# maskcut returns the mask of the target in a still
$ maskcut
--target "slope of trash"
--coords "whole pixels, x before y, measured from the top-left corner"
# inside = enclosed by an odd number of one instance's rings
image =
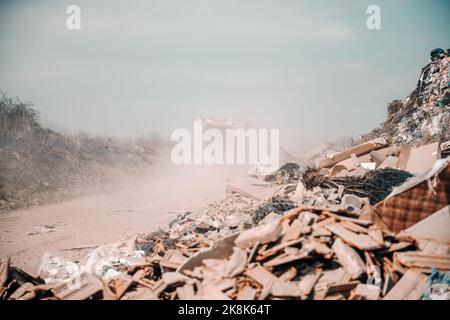
[[[0,266],[0,298],[25,300],[32,299],[142,299],[209,299],[230,300],[300,299],[353,300],[450,299],[450,142],[446,141],[448,126],[448,51],[433,50],[431,63],[424,68],[417,89],[400,104],[390,107],[389,116],[385,125],[338,152],[320,158],[314,167],[305,168],[303,164],[286,163],[276,172],[263,176],[248,176],[228,182],[226,194],[203,210],[185,212],[175,216],[166,227],[113,244],[97,247],[79,262],[73,262],[45,253],[39,270],[33,276],[12,265],[9,258],[3,259]]]
[[[402,100],[394,100],[388,106],[388,115],[386,120],[383,125],[362,138],[371,140],[375,137],[383,137],[391,140],[392,144],[408,144],[416,146],[432,142],[446,141],[450,140],[450,111],[450,91],[449,87],[450,77],[450,71],[449,67],[450,59],[450,50],[435,49],[431,53],[431,61],[422,70],[416,87],[411,94]]]

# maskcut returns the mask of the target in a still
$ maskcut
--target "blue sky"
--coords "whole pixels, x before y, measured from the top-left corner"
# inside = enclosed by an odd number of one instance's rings
[[[282,137],[290,149],[303,149],[325,140],[367,132],[385,119],[387,103],[395,98],[402,98],[413,90],[422,67],[428,62],[430,50],[436,47],[450,48],[450,2],[445,0],[335,1],[269,0],[188,0],[106,1],[19,1],[0,1],[0,90],[34,103],[49,126],[72,131],[82,130],[94,133],[124,136],[134,136],[157,130],[168,136],[172,130],[182,127],[191,128],[193,118],[200,116],[223,117],[249,120],[259,127],[280,128]],[[371,31],[366,28],[366,7],[372,4],[380,5],[382,30]],[[71,3],[81,7],[81,30],[71,31],[66,29],[66,9]]]

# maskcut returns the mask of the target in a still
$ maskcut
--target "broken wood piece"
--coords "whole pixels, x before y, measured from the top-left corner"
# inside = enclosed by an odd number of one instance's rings
[[[419,271],[413,270],[408,270],[392,289],[388,293],[382,300],[419,300],[422,298],[423,294],[427,281],[427,276]]]
[[[261,252],[260,255],[262,257],[256,260],[263,260],[275,254],[285,248],[291,246],[295,245],[303,241],[303,239],[294,239],[296,240],[286,241],[288,242],[283,242],[274,246],[267,250]]]
[[[273,267],[281,265],[295,261],[308,258],[312,258],[309,256],[309,252],[304,252],[296,255],[292,255],[282,254],[268,261],[263,264],[265,267]]]
[[[291,240],[295,240],[299,238],[301,234],[304,227],[304,225],[299,219],[295,219],[291,224],[284,235],[282,237],[281,243],[286,242]]]
[[[338,237],[333,244],[332,248],[336,255],[340,264],[341,264],[347,273],[354,279],[358,279],[365,271],[365,267],[364,263],[356,251],[347,245]]]
[[[227,263],[225,272],[226,276],[230,277],[234,277],[240,274],[244,271],[247,264],[247,255],[246,251],[242,249],[236,248],[234,252],[229,259]]]
[[[323,299],[327,292],[330,285],[349,282],[351,280],[351,276],[346,272],[344,268],[338,268],[338,269],[323,271],[321,276],[317,282],[314,287],[314,299]]]
[[[236,246],[240,248],[246,248],[253,247],[257,243],[267,243],[272,242],[277,240],[280,235],[282,230],[281,226],[280,221],[272,221],[274,222],[264,225],[243,231],[236,237],[235,242]]]
[[[380,288],[379,286],[367,284],[359,283],[356,287],[354,291],[352,293],[354,297],[358,297],[358,300],[378,300],[380,295]]]
[[[324,159],[319,162],[319,166],[322,168],[328,168],[346,159],[350,158],[353,153],[355,156],[359,156],[370,153],[371,151],[380,149],[384,147],[388,144],[386,140],[382,138],[379,138],[374,140],[367,142],[361,144],[350,148],[346,150],[332,155]]]
[[[331,249],[326,245],[318,241],[312,241],[308,243],[311,244],[313,249],[317,254],[321,255],[326,259],[331,259],[333,255],[333,250]]]
[[[250,286],[251,285],[246,284],[238,293],[236,300],[254,300],[256,296],[257,292],[258,291]]]
[[[392,244],[389,248],[384,248],[376,251],[378,255],[379,254],[383,254],[397,251],[405,249],[413,245],[413,243],[411,242],[400,242]]]
[[[259,296],[258,295],[258,300],[265,300],[270,294],[272,286],[274,282],[275,281],[270,280],[264,285]]]
[[[384,246],[384,240],[382,231],[379,229],[369,229],[368,231],[368,235],[380,246]]]
[[[185,283],[187,279],[190,279],[188,277],[178,272],[166,272],[162,274],[162,279],[167,286],[168,286],[176,284],[181,284]]]
[[[346,292],[350,291],[360,284],[361,283],[357,280],[350,281],[350,282],[335,284],[331,284],[329,285],[327,290],[326,295],[338,293]]]
[[[201,300],[230,300],[230,297],[219,289],[213,285],[205,285],[200,287],[197,293],[196,298],[196,299]]]
[[[103,286],[102,291],[103,289],[103,300],[116,300],[117,298],[116,294],[111,289],[107,282],[103,282]]]
[[[164,267],[166,268],[173,269],[175,270],[188,260],[188,258],[186,257],[181,253],[177,250],[172,249],[168,251],[167,252],[161,260],[159,264]]]
[[[245,275],[251,278],[257,282],[264,287],[265,286],[270,282],[273,282],[278,281],[278,277],[277,277],[273,274],[261,266],[257,266],[252,269],[245,271]]]
[[[59,299],[64,300],[84,300],[90,297],[103,289],[103,283],[98,279],[94,276],[87,273],[82,273],[71,281],[62,283],[52,288],[51,290],[55,296]]]
[[[346,242],[357,248],[361,250],[370,250],[379,249],[380,245],[375,242],[372,238],[365,234],[357,234],[345,228],[339,223],[335,223],[326,226],[328,229]]]
[[[319,268],[318,270],[309,273],[302,277],[298,283],[298,287],[302,292],[304,297],[307,298],[310,294],[315,285],[322,274],[322,272]]]
[[[296,286],[296,284],[292,282],[285,282],[277,281],[272,284],[272,286],[270,292],[273,296],[282,297],[301,297],[303,294],[302,290]]]
[[[372,225],[373,223],[372,221],[368,220],[361,219],[348,217],[336,214],[329,211],[323,211],[322,213],[326,215],[334,218],[339,221],[346,221],[350,222],[366,227]]]
[[[362,233],[366,234],[368,233],[368,229],[352,222],[350,221],[342,221],[341,224],[343,226],[351,231],[355,232],[356,233]]]
[[[186,284],[183,286],[177,287],[176,291],[179,299],[182,300],[195,300],[195,294],[193,285],[187,284]]]
[[[430,254],[425,253],[416,251],[411,251],[407,252],[398,252],[394,253],[394,261],[397,261],[401,264],[409,268],[416,268],[421,269],[426,272],[431,272],[432,268],[436,268],[439,270],[446,271],[450,271],[450,256],[446,255],[442,255]]]
[[[132,284],[134,282],[132,278],[128,275],[122,273],[119,277],[115,278],[110,281],[109,286],[112,287],[117,299],[120,299]]]
[[[292,267],[278,277],[280,281],[290,281],[294,279],[297,275],[297,269],[294,267]]]

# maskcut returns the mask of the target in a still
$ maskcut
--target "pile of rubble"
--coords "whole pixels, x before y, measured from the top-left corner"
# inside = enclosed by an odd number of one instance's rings
[[[240,184],[231,186],[226,198],[238,200],[248,205],[260,205],[252,214],[221,215],[217,203],[204,213],[187,212],[174,219],[166,230],[157,230],[151,234],[115,244],[98,247],[77,263],[46,254],[36,275],[30,275],[11,265],[9,259],[2,260],[0,270],[0,297],[10,299],[277,299],[450,299],[450,210],[448,192],[450,188],[450,158],[435,160],[431,168],[406,180],[393,190],[387,197],[373,205],[350,193],[344,195],[344,190],[352,185],[337,185],[342,197],[321,205],[309,205],[299,204],[310,191],[303,189],[293,209],[272,210],[255,221],[254,214],[263,207],[257,198],[267,192],[265,183],[258,186],[264,190],[258,193],[255,185]],[[298,197],[304,178],[299,178],[296,189],[287,193],[286,199]],[[334,189],[333,185],[322,189],[320,197]],[[287,185],[273,189],[278,196]],[[232,216],[239,221],[227,222]],[[265,202],[267,207],[273,197]],[[221,205],[229,203],[222,200]]]
[[[31,276],[9,265],[9,260],[2,261],[0,272],[1,297],[12,299],[222,299],[235,299],[240,300],[288,298],[293,299],[421,299],[426,290],[433,292],[434,298],[450,299],[449,286],[450,257],[449,234],[450,212],[447,206],[427,219],[412,226],[402,233],[396,234],[370,221],[344,211],[317,207],[300,207],[287,212],[282,216],[274,215],[264,221],[257,227],[233,234],[213,243],[210,247],[202,248],[201,242],[186,244],[178,242],[173,249],[166,248],[163,242],[156,242],[148,256],[137,249],[137,241],[133,241],[97,248],[78,264],[67,262],[57,257],[46,255],[37,276]],[[447,245],[428,238],[437,234]],[[431,272],[434,276],[429,278],[426,274]]]
[[[168,226],[120,243],[97,247],[77,264],[45,253],[37,275],[30,275],[11,265],[9,259],[2,260],[0,267],[0,299],[235,299],[239,300],[270,299],[450,299],[450,141],[443,142],[445,126],[425,144],[423,130],[430,129],[427,118],[439,122],[448,116],[448,52],[436,50],[432,54],[432,61],[423,71],[418,88],[404,102],[392,109],[387,123],[395,124],[395,130],[379,131],[376,138],[353,145],[320,159],[315,167],[306,168],[304,164],[288,163],[272,174],[241,177],[228,182],[225,196],[199,211],[190,211],[174,216]]]
[[[439,48],[431,51],[431,61],[423,68],[415,90],[403,100],[395,100],[388,105],[388,116],[386,121],[381,127],[362,137],[363,140],[369,140],[375,137],[383,137],[391,139],[393,144],[403,144],[418,145],[435,141],[445,141],[450,140],[450,128],[448,124],[450,123],[450,49],[444,50]]]

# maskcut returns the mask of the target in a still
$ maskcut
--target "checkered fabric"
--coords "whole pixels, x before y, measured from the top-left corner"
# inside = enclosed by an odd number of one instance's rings
[[[374,206],[373,211],[393,232],[398,232],[407,228],[422,220],[445,206],[449,205],[450,195],[450,164],[434,177],[429,180],[424,181],[412,188],[394,196],[388,198]]]

